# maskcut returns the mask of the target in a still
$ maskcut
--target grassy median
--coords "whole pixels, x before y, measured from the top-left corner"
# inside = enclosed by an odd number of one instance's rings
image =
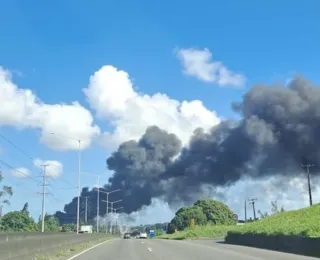
[[[254,234],[277,235],[294,235],[308,237],[320,237],[320,204],[319,204],[302,209],[278,213],[265,219],[243,225],[225,226],[217,226],[213,225],[201,226],[196,226],[195,230],[191,230],[187,229],[183,231],[179,231],[170,235],[166,234],[158,236],[157,238],[164,239],[173,239],[177,240],[207,238],[221,238],[226,236],[229,230],[230,231],[241,234]]]
[[[102,238],[95,240],[74,245],[71,245],[71,246],[64,249],[58,250],[52,253],[48,254],[40,254],[34,257],[35,260],[64,260],[69,258],[93,246],[108,240],[117,239],[114,237],[104,237],[106,238]]]

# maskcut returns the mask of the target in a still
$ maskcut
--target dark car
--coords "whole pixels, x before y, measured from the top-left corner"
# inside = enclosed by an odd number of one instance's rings
[[[130,239],[131,238],[130,233],[125,233],[123,237],[125,239]]]

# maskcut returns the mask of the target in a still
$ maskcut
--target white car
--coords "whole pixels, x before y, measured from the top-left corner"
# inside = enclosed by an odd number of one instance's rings
[[[147,239],[147,233],[146,232],[142,232],[141,234],[140,232],[139,238],[142,239]]]

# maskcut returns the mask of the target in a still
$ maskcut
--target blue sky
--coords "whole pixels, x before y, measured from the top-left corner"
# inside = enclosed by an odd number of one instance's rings
[[[153,102],[148,102],[141,94],[136,104],[129,106],[130,116],[116,106],[121,106],[122,98],[110,106],[108,102],[128,93],[129,98],[142,93],[147,94],[153,100],[158,92],[167,95],[171,101],[183,101],[202,100],[202,106],[190,106],[188,110],[194,109],[196,118],[187,131],[183,127],[188,116],[184,115],[182,124],[178,122],[170,129],[177,134],[184,133],[184,140],[195,126],[207,127],[210,122],[217,123],[215,116],[207,113],[215,110],[218,117],[235,117],[230,108],[230,102],[239,99],[253,84],[285,81],[297,73],[319,83],[320,56],[319,15],[320,2],[316,0],[302,1],[276,0],[262,1],[255,0],[195,1],[110,1],[59,0],[55,1],[24,1],[13,0],[1,2],[0,31],[0,66],[11,73],[11,81],[20,89],[29,89],[42,102],[31,105],[18,95],[4,95],[3,89],[8,80],[0,79],[0,92],[5,98],[7,110],[0,114],[0,132],[35,159],[59,161],[63,166],[63,173],[59,178],[50,180],[49,188],[55,197],[48,195],[47,210],[52,213],[63,208],[77,192],[71,184],[76,182],[77,162],[76,141],[55,136],[56,149],[60,144],[64,151],[53,149],[48,132],[58,132],[74,138],[90,138],[97,135],[91,146],[83,151],[82,171],[101,174],[101,179],[104,184],[110,175],[105,166],[105,159],[118,143],[129,137],[137,138],[149,123],[159,124],[144,111],[153,111],[152,115],[165,112],[160,106],[169,101],[162,95],[157,107],[148,110]],[[4,210],[20,209],[28,200],[32,215],[38,218],[41,208],[40,186],[32,179],[12,176],[8,167],[2,164],[1,168],[4,174],[4,184],[11,184],[15,191],[11,207]],[[27,168],[31,177],[39,179],[41,170],[34,166],[32,160],[0,138],[0,159],[14,168]],[[75,110],[69,116],[62,110],[53,112],[44,120],[43,111],[51,111],[53,105],[62,103],[71,106],[76,100],[86,112]],[[22,110],[31,109],[36,118],[20,124],[14,117],[18,114],[8,108],[18,104]],[[224,84],[221,74],[214,78],[212,65],[234,72],[233,80]],[[96,184],[96,176],[82,175],[82,185],[91,187]],[[127,72],[134,87],[134,94],[128,90],[126,77],[112,68]],[[81,129],[67,129],[76,117],[81,121]],[[101,72],[100,80],[90,82],[90,77],[97,71]],[[139,127],[132,134],[129,130],[134,121]],[[241,76],[241,86],[231,83],[239,80],[235,75]],[[89,98],[82,89],[92,89]],[[99,133],[93,129],[94,125],[99,127]],[[165,119],[159,126],[167,126]],[[138,105],[143,107],[132,112]],[[127,130],[123,135],[121,129]],[[111,146],[109,139],[114,140]],[[45,109],[40,104],[46,104]]]

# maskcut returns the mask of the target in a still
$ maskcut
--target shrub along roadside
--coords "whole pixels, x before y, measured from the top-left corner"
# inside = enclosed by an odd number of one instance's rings
[[[215,238],[224,238],[227,234],[228,231],[232,231],[237,229],[239,227],[235,225],[205,225],[203,226],[196,226],[194,230],[189,230],[188,228],[183,231],[178,231],[172,234],[164,234],[156,237],[156,238],[163,239],[171,239],[178,240],[189,239],[210,238],[210,239]]]

